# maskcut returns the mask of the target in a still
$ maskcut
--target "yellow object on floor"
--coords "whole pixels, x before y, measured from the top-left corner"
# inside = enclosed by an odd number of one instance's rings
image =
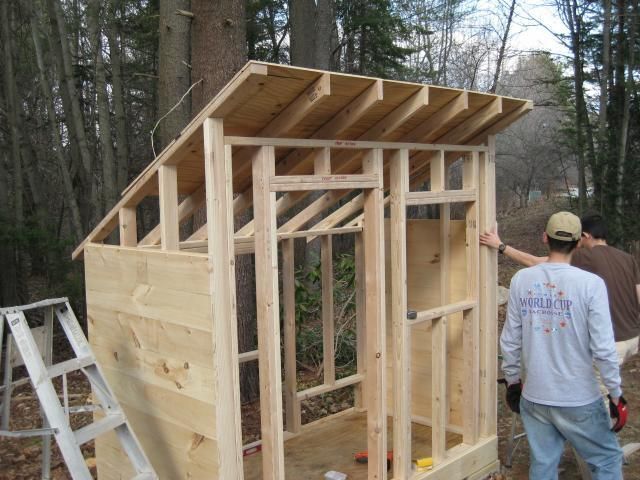
[[[414,462],[417,468],[423,470],[425,470],[433,467],[433,459],[430,457],[422,457],[424,458],[415,459]]]

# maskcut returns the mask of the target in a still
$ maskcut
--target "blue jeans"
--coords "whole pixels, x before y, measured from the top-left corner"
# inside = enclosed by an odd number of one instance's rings
[[[520,403],[521,415],[530,448],[530,464],[529,479],[534,480],[556,480],[558,476],[558,465],[564,449],[565,440],[569,442],[590,467],[593,480],[622,480],[622,461],[623,455],[615,435],[610,429],[609,416],[601,398],[590,404],[577,407],[561,407],[544,405],[531,402],[522,397]]]

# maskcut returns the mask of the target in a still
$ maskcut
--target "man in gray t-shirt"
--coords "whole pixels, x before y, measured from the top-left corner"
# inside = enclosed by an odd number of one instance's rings
[[[570,265],[571,256],[581,236],[580,219],[568,212],[558,212],[549,219],[543,238],[549,249],[549,257],[547,262],[520,271],[512,278],[507,318],[500,340],[505,378],[508,384],[507,401],[513,410],[521,413],[531,452],[530,479],[557,479],[557,469],[565,441],[569,441],[589,466],[594,478],[621,479],[622,452],[610,425],[608,415],[601,399],[593,368],[595,363],[610,394],[611,414],[619,417],[616,429],[622,428],[626,419],[626,403],[621,396],[620,377],[605,284],[599,277]],[[521,368],[526,374],[524,386],[521,381]]]

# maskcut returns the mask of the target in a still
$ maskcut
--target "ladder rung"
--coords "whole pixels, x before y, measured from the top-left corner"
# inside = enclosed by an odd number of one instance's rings
[[[48,374],[50,378],[54,378],[63,374],[84,368],[95,363],[95,359],[89,355],[85,357],[75,358],[50,366],[47,370]]]
[[[79,413],[87,413],[94,412],[100,409],[100,406],[96,405],[80,405],[76,406],[71,406],[68,410],[70,414]]]
[[[78,446],[96,438],[101,435],[114,429],[125,423],[126,419],[122,413],[113,413],[115,414],[110,414],[103,418],[74,432]]]
[[[139,474],[132,478],[132,480],[157,480],[158,476],[151,472],[144,472]]]
[[[42,428],[38,429],[32,429],[28,430],[14,431],[0,430],[0,437],[20,438],[29,437],[41,436],[48,435],[52,435],[56,433],[56,429],[50,428]]]
[[[36,309],[48,306],[54,306],[59,304],[63,304],[68,302],[68,297],[61,297],[63,298],[50,299],[41,301],[26,305],[0,308],[0,316],[9,313],[16,313],[22,311],[22,312],[34,309]]]
[[[66,298],[42,301],[31,305],[6,308],[0,308],[0,340],[6,322],[16,342],[16,347],[22,358],[29,374],[28,380],[32,383],[45,416],[47,428],[13,432],[0,429],[0,436],[23,437],[54,435],[65,463],[74,478],[92,478],[80,446],[108,432],[115,431],[124,451],[134,466],[137,480],[157,480],[157,476],[142,449],[137,438],[127,423],[126,417],[113,395],[97,364],[96,359],[81,327]],[[73,349],[76,357],[53,365],[46,365],[51,362],[49,355],[44,355],[25,316],[25,311],[46,306],[45,317],[46,339],[52,338],[53,318],[57,319]],[[61,404],[60,397],[53,384],[52,379],[81,369],[91,384],[97,404],[80,405],[69,407],[66,382],[63,382],[64,398],[64,409]],[[102,418],[73,432],[70,422],[70,413],[95,411],[99,407],[106,415]],[[4,397],[18,382],[3,387]],[[47,449],[43,454],[43,458],[47,458],[49,454]],[[48,445],[49,438],[43,445]]]

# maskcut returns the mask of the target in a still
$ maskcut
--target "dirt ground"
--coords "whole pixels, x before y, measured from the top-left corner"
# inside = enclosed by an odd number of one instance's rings
[[[41,437],[34,437],[18,439],[4,438],[0,437],[0,480],[28,480],[41,478],[42,444]],[[38,402],[35,393],[30,385],[23,385],[13,392],[10,419],[10,429],[15,431],[38,428],[42,427]],[[69,406],[89,404],[90,388],[88,383],[80,372],[72,372],[68,377]],[[54,439],[52,442],[51,480],[64,480],[71,479]],[[82,446],[83,454],[91,471],[95,475],[94,445],[92,441]],[[73,430],[77,429],[91,422],[91,413],[78,413],[71,416]],[[62,392],[60,381],[54,382],[58,392]],[[23,373],[16,369],[16,378],[22,377]]]
[[[501,236],[504,242],[537,254],[543,254],[544,250],[540,238],[546,220],[551,212],[567,207],[547,201],[499,218]],[[0,437],[0,480],[24,480],[40,478],[41,442],[38,437],[18,440]],[[627,425],[619,435],[620,443],[640,442],[640,354],[623,366],[622,373],[624,393],[629,404],[630,416]],[[37,428],[41,426],[38,405],[30,386],[25,386],[15,391],[12,406],[12,429]],[[348,408],[353,403],[350,395],[341,392],[304,404],[303,409],[303,422],[311,421],[316,418]],[[504,402],[504,388],[500,386],[499,393],[498,416],[499,458],[503,464],[506,457],[506,445],[511,423],[511,414]],[[528,467],[528,448],[526,440],[521,441],[515,452],[512,468],[502,470],[506,479],[526,479]],[[258,439],[260,422],[257,403],[243,405],[244,431],[245,443]],[[86,403],[89,396],[89,386],[80,373],[69,377],[69,388],[72,403]],[[560,466],[560,478],[569,480],[580,479],[573,457],[566,451]],[[70,478],[57,448],[53,441],[52,479],[61,480]],[[511,276],[519,267],[502,256],[499,261],[500,284],[508,287]],[[623,471],[625,480],[640,480],[640,452],[636,452]],[[82,447],[86,459],[95,475],[95,465],[93,441]],[[73,424],[76,429],[91,421],[90,414],[74,415]],[[504,322],[504,309],[501,309],[500,322]]]

